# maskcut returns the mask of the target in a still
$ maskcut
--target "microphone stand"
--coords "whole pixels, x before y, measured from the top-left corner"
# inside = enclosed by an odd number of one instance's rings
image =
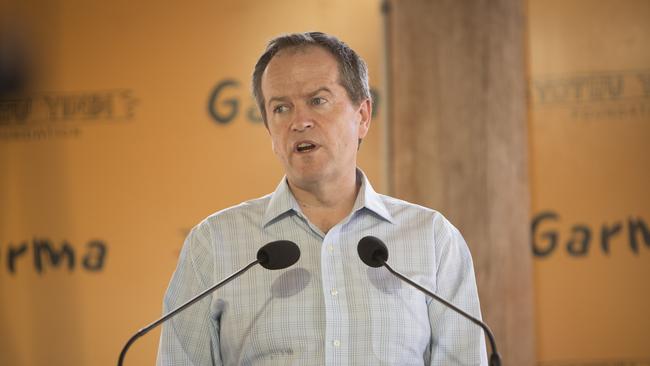
[[[493,333],[485,323],[465,312],[449,302],[413,281],[394,269],[384,260],[382,258],[374,257],[373,259],[381,261],[383,266],[387,268],[394,275],[418,289],[431,297],[447,306],[482,328],[488,337],[492,351],[489,362],[489,366],[501,366],[501,358],[496,348],[496,344],[494,338]]]
[[[162,323],[196,302],[200,300],[215,290],[221,287],[248,270],[249,269],[260,262],[259,260],[255,260],[243,268],[197,295],[176,309],[171,311],[152,323],[141,329],[129,339],[121,351],[118,362],[118,366],[122,366],[124,358],[128,349],[136,340],[150,331]]]

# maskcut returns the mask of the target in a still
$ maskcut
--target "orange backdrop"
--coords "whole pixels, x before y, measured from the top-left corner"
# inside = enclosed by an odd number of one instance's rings
[[[650,41],[650,2],[643,0],[529,0],[530,97],[531,115],[530,127],[533,219],[533,248],[536,252],[535,271],[538,359],[542,365],[650,365],[649,313],[650,305],[650,194]]]

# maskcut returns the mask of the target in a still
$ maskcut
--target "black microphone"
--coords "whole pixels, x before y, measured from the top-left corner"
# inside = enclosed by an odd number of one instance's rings
[[[267,244],[258,250],[257,255],[257,262],[263,267],[267,269],[274,270],[287,268],[297,262],[300,257],[300,251],[298,247],[294,242],[283,240],[279,240]]]
[[[501,366],[501,358],[496,348],[495,340],[493,335],[487,324],[465,312],[441,297],[430,291],[398,272],[388,265],[388,250],[385,244],[379,239],[373,236],[366,236],[359,241],[358,246],[358,253],[362,261],[370,267],[379,267],[384,266],[393,274],[399,278],[460,314],[482,328],[488,337],[492,351],[490,358],[490,366]]]
[[[256,259],[241,269],[209,288],[205,290],[179,307],[171,311],[147,326],[141,329],[129,339],[121,351],[118,362],[118,366],[122,366],[123,361],[127,351],[132,344],[140,337],[144,335],[159,325],[188,307],[242,274],[255,265],[259,264],[264,268],[273,270],[286,268],[297,262],[300,256],[300,251],[298,247],[294,242],[283,240],[279,240],[267,244],[258,250]]]

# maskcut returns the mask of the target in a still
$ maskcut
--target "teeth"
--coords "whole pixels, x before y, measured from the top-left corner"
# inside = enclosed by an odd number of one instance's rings
[[[301,143],[297,145],[297,150],[302,152],[303,151],[309,150],[315,147],[315,145],[308,143]]]

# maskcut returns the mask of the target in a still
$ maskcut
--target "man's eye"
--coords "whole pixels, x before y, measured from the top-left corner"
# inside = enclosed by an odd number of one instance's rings
[[[321,105],[327,102],[327,100],[325,98],[321,97],[316,97],[311,100],[312,105]]]
[[[288,109],[289,108],[285,105],[279,105],[273,108],[273,110],[274,113],[282,113],[287,111]]]

